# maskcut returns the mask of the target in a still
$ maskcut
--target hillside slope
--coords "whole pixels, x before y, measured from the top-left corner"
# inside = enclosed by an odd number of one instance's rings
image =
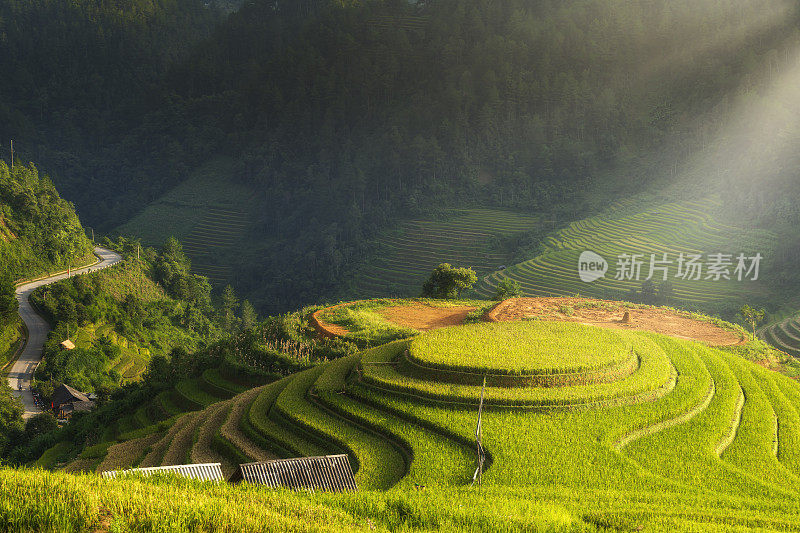
[[[72,204],[62,199],[48,177],[39,175],[36,167],[16,165],[11,169],[0,160],[0,263],[3,267],[2,275],[13,279],[31,277],[64,269],[71,264],[76,266],[93,259],[92,246],[85,234]]]
[[[28,166],[16,165],[12,169],[0,160],[0,370],[13,358],[22,342],[22,324],[17,314],[14,283],[24,278],[32,278],[94,262],[93,247],[85,234],[72,204],[62,199],[47,176],[40,175],[33,165]]]
[[[767,83],[789,71],[797,13],[783,0],[736,6],[722,0],[706,1],[702,10],[691,4],[597,2],[461,1],[414,2],[252,1],[220,20],[200,0],[79,2],[15,2],[1,9],[4,21],[36,20],[28,30],[7,22],[0,57],[9,81],[4,88],[0,137],[17,139],[24,155],[36,153],[58,177],[60,190],[79,204],[85,221],[108,230],[129,221],[173,188],[223,157],[232,162],[223,182],[247,188],[256,208],[209,213],[190,237],[205,246],[192,251],[204,274],[232,282],[264,312],[285,312],[304,303],[340,297],[351,271],[359,271],[372,243],[401,220],[415,220],[447,207],[517,210],[560,221],[574,220],[577,213],[595,213],[613,197],[661,187],[686,170],[681,163],[702,156],[740,99],[745,109]],[[214,258],[222,247],[248,256],[241,264],[224,264]],[[193,233],[188,220],[177,225],[175,233]],[[72,49],[90,50],[85,54],[64,53]]]
[[[524,321],[449,327],[338,359],[229,398],[195,395],[201,410],[178,418],[110,448],[97,459],[73,465],[78,468],[107,469],[198,461],[220,461],[230,473],[238,462],[293,456],[349,453],[360,489],[390,489],[394,497],[406,499],[422,486],[434,502],[477,497],[476,488],[459,488],[470,484],[476,466],[474,440],[481,379],[487,378],[482,428],[487,457],[480,496],[512,510],[517,496],[535,494],[538,503],[559,505],[583,518],[584,527],[667,528],[674,530],[767,529],[800,530],[795,508],[800,502],[800,384],[741,358],[748,349],[715,347],[641,331],[609,330],[567,322]],[[463,517],[462,529],[487,520],[493,525],[492,511],[483,508]],[[524,529],[516,510],[508,511],[512,530]],[[330,501],[352,502],[360,497],[337,496]],[[508,335],[524,340],[508,344]]]
[[[753,301],[766,302],[770,299],[770,269],[778,236],[762,229],[736,226],[718,221],[715,215],[722,206],[717,198],[711,197],[697,200],[651,204],[643,208],[630,201],[616,204],[598,216],[577,221],[549,237],[536,257],[485,277],[477,285],[476,292],[484,297],[492,295],[498,283],[505,278],[519,282],[524,295],[534,296],[570,296],[581,295],[604,298],[635,299],[651,273],[651,254],[656,261],[652,276],[654,285],[653,300],[664,283],[664,266],[670,288],[661,301],[679,307],[686,307],[733,315],[742,304]],[[607,262],[608,272],[595,282],[583,282],[579,275],[579,259],[585,250],[598,254]],[[736,271],[738,255],[744,253],[747,258],[761,254],[758,279],[754,281],[755,271],[748,273],[753,261],[748,259],[740,280]],[[620,257],[626,254],[629,258],[636,253],[641,264],[637,273],[632,269],[620,270]],[[724,276],[714,274],[709,268],[716,254],[727,254]],[[687,265],[690,255],[698,255],[699,270],[690,271]],[[685,260],[683,266],[678,263],[682,253]],[[662,263],[666,253],[668,263]]]
[[[372,260],[357,269],[348,297],[418,296],[424,282],[437,265],[444,262],[473,268],[479,275],[486,275],[509,261],[515,253],[515,239],[525,238],[540,227],[540,218],[526,213],[497,209],[456,209],[446,211],[440,219],[424,218],[399,222],[393,229],[378,237]]]

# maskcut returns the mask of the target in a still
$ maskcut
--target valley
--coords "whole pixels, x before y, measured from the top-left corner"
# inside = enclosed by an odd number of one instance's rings
[[[346,2],[325,0],[0,0],[0,338],[0,530],[77,532],[368,531],[405,532],[697,532],[800,531],[800,169],[800,8],[790,0],[558,0],[455,0]]]

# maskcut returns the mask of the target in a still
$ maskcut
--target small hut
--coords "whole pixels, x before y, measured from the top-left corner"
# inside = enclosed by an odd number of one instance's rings
[[[70,340],[68,339],[60,343],[61,349],[66,351],[75,349],[75,344]]]
[[[59,419],[69,418],[73,413],[83,411],[90,411],[94,406],[94,402],[89,399],[85,394],[65,384],[61,384],[54,392],[52,396],[51,406]]]

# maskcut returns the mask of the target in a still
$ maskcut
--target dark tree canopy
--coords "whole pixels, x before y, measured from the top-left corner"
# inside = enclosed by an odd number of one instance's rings
[[[470,268],[455,268],[447,263],[442,263],[435,268],[430,277],[423,285],[422,296],[425,297],[443,299],[455,299],[459,298],[462,292],[472,287],[477,281],[477,276],[474,270]]]

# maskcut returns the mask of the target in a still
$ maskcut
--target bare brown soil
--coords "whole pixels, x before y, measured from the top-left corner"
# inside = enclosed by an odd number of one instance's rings
[[[390,322],[397,325],[425,331],[443,327],[463,324],[468,314],[477,308],[468,306],[454,307],[434,307],[421,304],[413,304],[415,305],[393,306],[382,309],[378,312]]]
[[[309,317],[309,322],[316,330],[321,337],[329,338],[342,337],[346,336],[350,332],[345,327],[330,323],[321,319],[320,316],[324,311],[330,310],[348,304],[338,304],[327,308],[321,309],[313,313]]]
[[[693,319],[665,309],[640,309],[623,307],[619,302],[573,298],[514,298],[502,302],[486,315],[488,321],[510,321],[536,317],[546,320],[568,321],[615,329],[644,330],[655,332],[678,338],[699,341],[714,346],[723,346],[741,344],[743,340],[738,333],[727,330],[710,323]],[[630,314],[630,322],[624,322],[623,318],[626,311]],[[593,304],[604,307],[588,307]]]

